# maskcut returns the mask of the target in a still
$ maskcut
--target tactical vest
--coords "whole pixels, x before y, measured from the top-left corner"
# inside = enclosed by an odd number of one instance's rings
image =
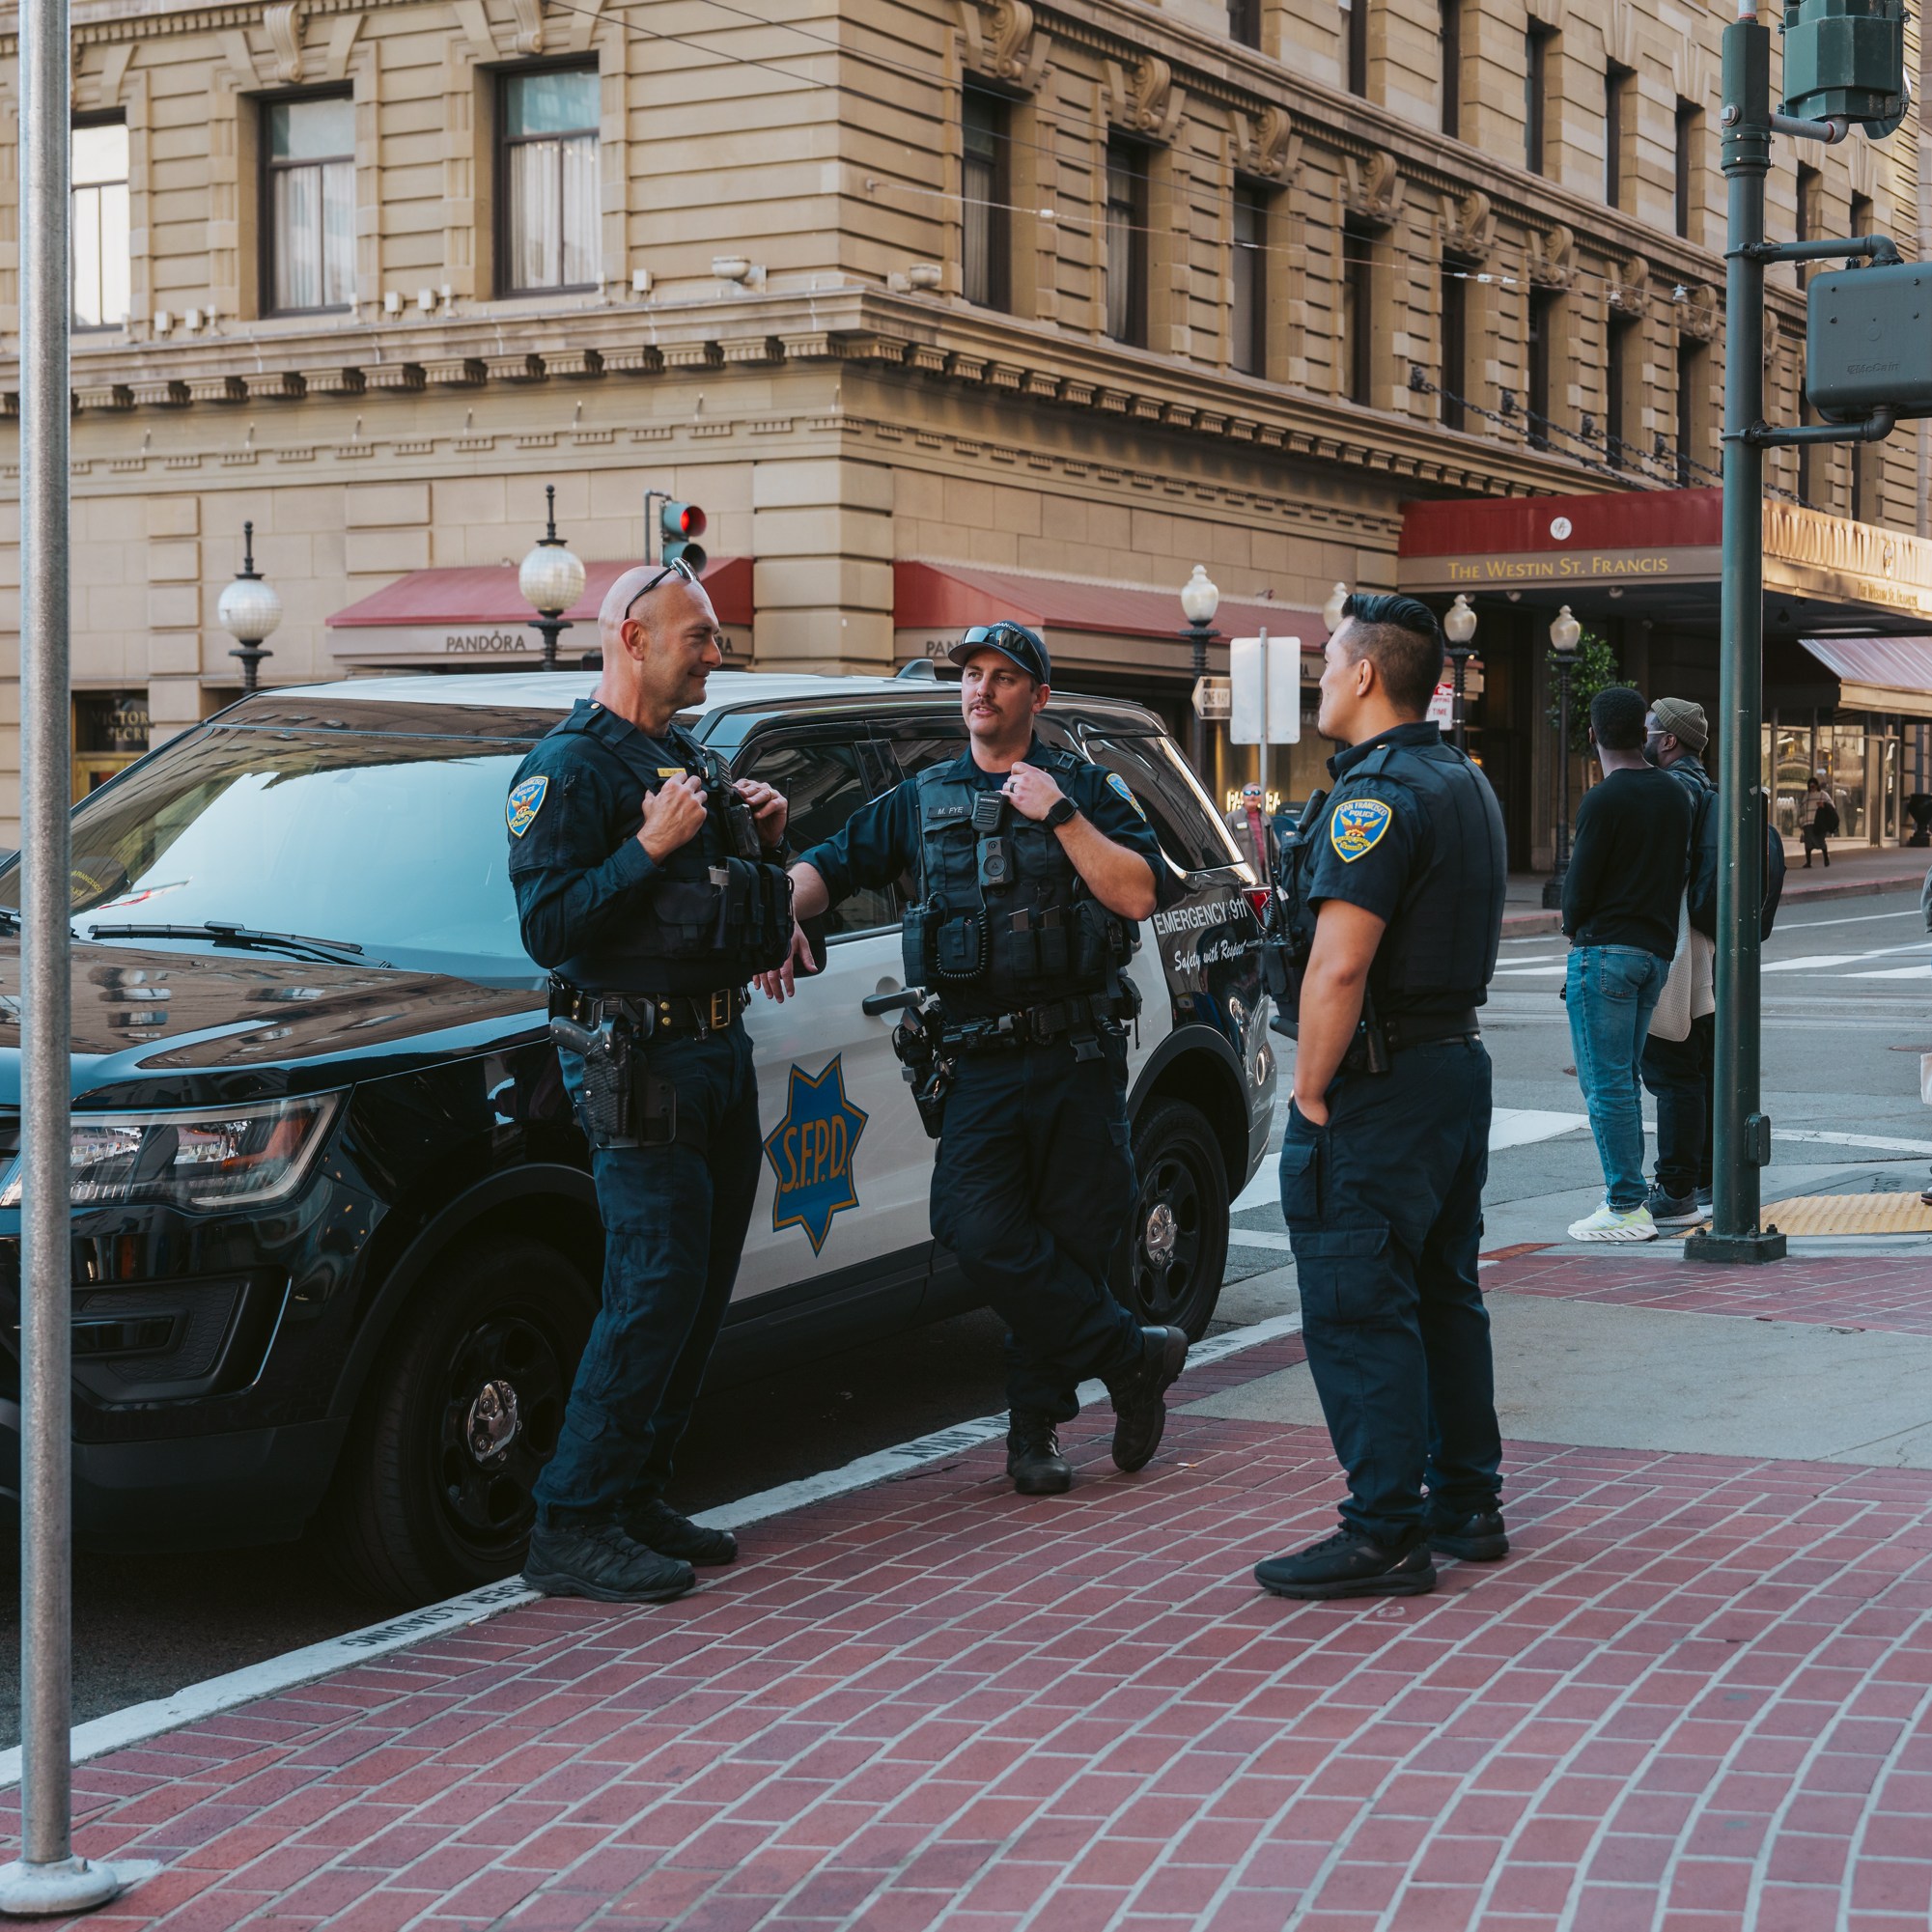
[[[765,858],[750,812],[736,793],[721,761],[674,724],[662,739],[704,783],[708,815],[701,831],[659,862],[658,879],[634,911],[613,920],[595,943],[558,968],[561,979],[585,990],[657,994],[698,994],[740,985],[784,962],[792,938],[792,884],[783,865]],[[566,719],[555,732],[580,734],[584,757],[602,759],[622,773],[620,796],[636,796],[639,804],[609,828],[614,851],[642,827],[642,796],[659,790],[668,779],[654,767],[640,767],[591,729],[596,714],[585,710]],[[566,769],[559,783],[568,794],[575,772]]]
[[[1414,798],[1425,835],[1401,906],[1378,947],[1368,979],[1379,1011],[1385,1019],[1444,994],[1464,995],[1479,1004],[1496,966],[1506,882],[1506,849],[1500,811],[1487,779],[1464,754],[1445,742],[1431,745],[1381,745],[1345,776],[1382,776],[1402,785]],[[1310,941],[1318,910],[1306,906],[1306,880],[1315,853],[1326,840],[1334,800],[1330,798],[1296,841],[1298,937]]]
[[[913,780],[920,823],[922,903],[908,911],[902,930],[907,982],[959,996],[961,1005],[979,1010],[1015,1010],[1077,994],[1120,994],[1120,971],[1137,944],[1138,927],[1109,911],[1090,894],[1053,830],[1016,812],[998,791],[973,786],[951,763],[927,769]],[[1061,780],[1083,763],[1064,750],[1047,748],[1039,762]]]

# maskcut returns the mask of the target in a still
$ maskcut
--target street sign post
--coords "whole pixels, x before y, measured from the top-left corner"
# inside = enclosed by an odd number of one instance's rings
[[[1269,745],[1299,742],[1301,714],[1300,638],[1271,638],[1265,630],[1255,636],[1230,640],[1230,694],[1229,738],[1232,743],[1257,745],[1260,749],[1260,777],[1264,795],[1269,787]]]

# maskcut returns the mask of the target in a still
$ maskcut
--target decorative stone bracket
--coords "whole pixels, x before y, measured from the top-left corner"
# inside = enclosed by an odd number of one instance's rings
[[[997,0],[997,4],[984,11],[976,0],[960,0],[960,17],[967,69],[1006,84],[1032,93],[1041,81],[1050,51],[1050,35],[1036,28],[1033,8],[1024,0]]]
[[[1642,256],[1634,256],[1623,264],[1609,283],[1606,299],[1610,309],[1619,317],[1637,319],[1647,313],[1652,291],[1649,263]]]
[[[1489,196],[1478,190],[1474,190],[1459,199],[1443,196],[1442,246],[1445,257],[1467,265],[1478,265],[1486,261],[1494,246],[1496,236],[1496,218]]]
[[[1303,142],[1286,109],[1271,104],[1254,117],[1238,111],[1230,116],[1239,171],[1253,177],[1293,186],[1300,179]]]
[[[1118,61],[1106,60],[1103,65],[1107,121],[1138,136],[1163,142],[1170,141],[1185,115],[1186,92],[1173,86],[1171,66],[1162,58],[1150,54],[1143,56],[1129,75]]]
[[[1406,186],[1393,154],[1378,150],[1364,160],[1352,155],[1344,156],[1343,200],[1346,210],[1359,221],[1376,229],[1387,229],[1396,222],[1404,201]]]
[[[1720,326],[1719,305],[1715,291],[1708,284],[1696,283],[1687,287],[1685,300],[1676,307],[1680,334],[1707,343],[1716,339]]]
[[[1566,291],[1573,285],[1579,268],[1574,258],[1575,238],[1573,231],[1563,224],[1557,224],[1546,235],[1531,230],[1528,238],[1527,277],[1536,288],[1553,291]]]

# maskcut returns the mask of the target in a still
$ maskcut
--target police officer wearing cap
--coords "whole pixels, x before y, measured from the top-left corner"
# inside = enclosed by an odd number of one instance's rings
[[[882,886],[910,871],[920,897],[904,923],[907,982],[933,994],[931,1061],[919,1063],[921,1109],[940,1138],[932,1189],[932,1225],[974,1288],[1008,1323],[1009,1473],[1022,1495],[1059,1494],[1073,1482],[1055,1430],[1078,1414],[1077,1386],[1089,1376],[1106,1383],[1116,1414],[1111,1456],[1121,1470],[1138,1470],[1153,1457],[1164,1426],[1163,1392],[1186,1361],[1187,1334],[1177,1328],[1141,1328],[1108,1289],[1107,1264],[1126,1227],[1135,1186],[1126,1111],[1126,1022],[1136,1008],[1126,971],[1141,921],[1155,910],[1160,848],[1131,794],[1100,767],[1039,741],[1033,723],[1050,697],[1050,665],[1041,638],[1018,623],[970,629],[948,655],[960,666],[967,748],[957,760],[930,768],[854,814],[837,836],[806,853],[793,870],[798,917],[809,921],[858,886]],[[768,983],[778,998],[791,989],[790,970]],[[794,964],[808,966],[811,952],[801,931]]]
[[[551,1024],[566,1083],[589,1141],[605,1248],[602,1302],[571,1392],[556,1451],[539,1478],[525,1581],[543,1592],[613,1601],[665,1601],[692,1587],[694,1564],[731,1562],[737,1551],[731,1534],[695,1526],[664,1501],[665,1488],[730,1297],[756,1189],[761,1144],[751,1045],[741,1018],[750,979],[787,957],[793,929],[784,840],[787,801],[766,784],[730,780],[721,764],[674,720],[679,710],[703,701],[709,674],[722,661],[718,624],[706,593],[682,563],[623,573],[599,613],[605,666],[598,688],[525,758],[507,798],[510,866],[527,953],[551,971]]]
[[[1408,597],[1355,595],[1327,645],[1318,729],[1347,746],[1330,761],[1333,794],[1308,801],[1289,849],[1299,994],[1293,1097],[1280,1161],[1282,1202],[1296,1257],[1307,1359],[1348,1488],[1338,1533],[1256,1568],[1263,1588],[1291,1599],[1420,1593],[1435,1585],[1432,1551],[1483,1561],[1506,1554],[1489,1330],[1476,1268],[1491,1114],[1491,1068],[1476,1021],[1497,958],[1506,879],[1503,824],[1488,780],[1424,715],[1442,674],[1442,636],[1430,610]]]

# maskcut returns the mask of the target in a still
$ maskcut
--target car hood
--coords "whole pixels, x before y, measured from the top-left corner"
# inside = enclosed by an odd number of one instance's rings
[[[209,954],[76,942],[71,955],[71,1031],[74,1096],[140,1105],[162,1106],[213,1098],[229,1101],[343,1085],[369,1075],[486,1049],[544,1028],[544,994],[529,988],[487,988],[446,975],[282,960],[267,954]],[[0,948],[0,1103],[18,1104],[21,965],[17,938]]]

